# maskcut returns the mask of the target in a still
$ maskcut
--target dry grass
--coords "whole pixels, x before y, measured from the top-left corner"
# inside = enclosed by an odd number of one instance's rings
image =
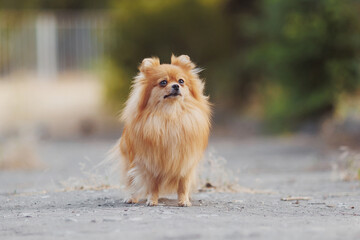
[[[341,154],[333,165],[333,173],[336,179],[340,179],[345,181],[360,180],[360,153],[356,151],[352,151],[349,147],[344,146],[340,148]]]
[[[227,163],[226,159],[218,155],[215,150],[210,150],[205,157],[204,160],[200,166],[199,177],[199,192],[239,192],[255,194],[268,194],[273,193],[270,191],[253,189],[249,188],[239,185],[239,178],[236,176],[240,173],[236,173],[232,170],[227,167]]]
[[[41,161],[37,153],[37,146],[35,138],[21,136],[23,137],[14,137],[5,141],[7,142],[0,143],[0,170],[26,170],[41,169],[45,166]]]
[[[210,150],[205,157],[202,163],[199,168],[199,191],[214,191],[233,192],[237,192],[240,187],[238,183],[238,179],[235,175],[234,172],[226,167],[227,162],[226,159],[216,154],[215,150]]]
[[[94,190],[113,189],[117,189],[121,188],[120,183],[120,161],[119,157],[116,153],[115,148],[109,151],[108,156],[102,161],[98,164],[94,166],[90,165],[89,162],[80,164],[80,169],[83,175],[83,176],[79,178],[71,177],[66,180],[61,182],[64,191],[85,190]]]
[[[336,105],[334,110],[334,114],[323,122],[321,131],[321,135],[326,143],[332,146],[340,146],[344,145],[359,149],[360,133],[360,91],[358,91],[353,94],[339,94]]]
[[[341,94],[339,95],[337,103],[335,107],[335,112],[334,117],[338,120],[344,120],[349,117],[357,120],[360,121],[360,91],[356,91],[358,92],[350,95],[348,94]]]
[[[60,182],[62,186],[64,191],[88,190],[92,190],[115,189],[120,189],[120,181],[115,181],[112,179],[116,178],[118,179],[117,175],[106,170],[105,168],[106,164],[100,166],[100,165],[91,168],[87,163],[81,163],[80,166],[83,176],[79,178],[77,177],[71,177],[66,180]],[[110,170],[112,166],[108,166]]]
[[[120,177],[121,168],[120,163],[120,158],[115,149],[113,149],[109,152],[109,156],[97,165],[92,167],[87,163],[82,163],[80,167],[84,177],[78,178],[73,178],[73,177],[61,182],[64,191],[85,190],[119,189],[123,188],[120,184],[121,175]],[[226,166],[227,164],[226,160],[222,157],[217,155],[214,151],[209,151],[201,165],[199,167],[199,179],[197,187],[199,192],[241,192],[255,194],[269,194],[273,192],[247,188],[239,185],[238,183],[238,179],[233,171]]]

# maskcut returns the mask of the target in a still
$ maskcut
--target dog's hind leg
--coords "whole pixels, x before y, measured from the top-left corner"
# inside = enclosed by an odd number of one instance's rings
[[[138,185],[142,182],[141,175],[138,174],[137,169],[138,168],[134,167],[127,172],[126,181],[126,188],[128,192],[129,196],[126,198],[124,200],[125,203],[132,204],[138,203],[139,199],[142,190],[140,185]]]
[[[133,189],[135,188],[132,186],[131,185],[132,180],[131,177],[128,177],[128,181],[127,188],[129,192],[127,197],[124,199],[124,203],[130,204],[134,204],[138,203],[139,199],[139,195],[137,191]]]

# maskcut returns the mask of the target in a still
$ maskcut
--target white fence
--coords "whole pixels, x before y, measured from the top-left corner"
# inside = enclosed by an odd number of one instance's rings
[[[24,12],[12,11],[0,12],[0,76],[5,76],[17,72],[29,72],[36,75],[40,78],[53,79],[60,73],[64,71],[87,71],[93,69],[96,65],[104,56],[104,44],[109,22],[107,12]]]

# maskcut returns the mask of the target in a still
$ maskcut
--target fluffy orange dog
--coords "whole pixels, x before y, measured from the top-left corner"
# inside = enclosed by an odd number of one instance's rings
[[[169,193],[178,192],[178,206],[192,206],[188,196],[195,180],[197,166],[207,145],[210,126],[210,105],[207,97],[203,95],[204,84],[198,75],[199,70],[186,54],[178,57],[171,56],[171,64],[160,64],[159,58],[145,58],[139,68],[140,72],[135,78],[132,86],[132,90],[121,117],[125,125],[120,144],[126,187],[130,194],[129,198],[124,201],[128,203],[137,203],[139,198],[147,195],[147,206],[153,206],[158,204],[159,193]]]

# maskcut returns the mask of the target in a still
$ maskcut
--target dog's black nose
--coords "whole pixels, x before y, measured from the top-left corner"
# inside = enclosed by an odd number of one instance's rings
[[[173,86],[172,84],[172,88],[175,90],[179,90],[179,85],[178,84],[174,84]]]

